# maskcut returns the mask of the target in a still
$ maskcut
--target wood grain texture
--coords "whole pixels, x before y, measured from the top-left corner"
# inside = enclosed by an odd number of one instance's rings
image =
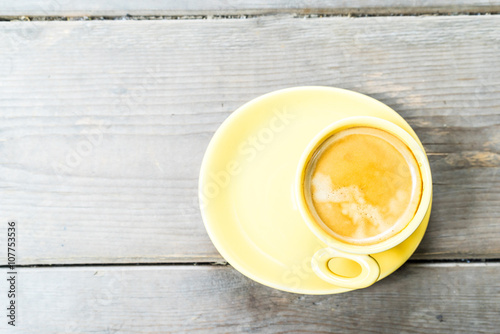
[[[1,216],[19,221],[19,263],[103,263],[221,261],[220,257],[205,232],[197,206],[196,191],[198,173],[203,153],[214,131],[230,113],[245,102],[264,93],[290,86],[317,85],[341,87],[367,94],[393,107],[414,127],[429,153],[435,186],[433,212],[427,233],[414,259],[500,258],[500,214],[500,56],[500,16],[400,17],[296,19],[289,15],[241,20],[43,22],[5,22],[0,24],[0,208]],[[0,247],[0,263],[5,264],[5,249]]]
[[[500,325],[500,284],[498,280],[500,269],[499,264],[425,265],[410,264],[405,266],[389,277],[368,288],[343,294],[319,296],[291,294],[269,288],[249,280],[230,267],[207,266],[102,267],[19,269],[18,323],[16,330],[25,333],[247,333],[468,333],[495,333]],[[2,320],[0,330],[7,325]]]
[[[0,0],[0,16],[111,16],[134,15],[229,15],[255,15],[285,13],[312,14],[365,14],[374,15],[415,14],[447,14],[472,12],[477,13],[492,13],[500,11],[500,1],[494,0],[475,0],[471,1],[463,0],[415,0],[411,1],[397,0],[379,1],[367,0],[337,0],[333,1],[323,0],[316,1],[304,0],[235,0],[231,1],[223,0],[213,0],[209,1],[199,0],[180,1],[170,0],[165,1],[157,0],[128,1],[110,0],[106,1],[90,0],[85,2],[74,0],[32,0],[18,1]]]

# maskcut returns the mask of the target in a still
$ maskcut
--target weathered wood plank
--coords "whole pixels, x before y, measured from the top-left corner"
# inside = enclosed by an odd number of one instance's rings
[[[426,265],[408,264],[387,278],[366,289],[337,295],[316,296],[291,294],[269,288],[249,280],[230,267],[197,266],[132,267],[28,268],[19,270],[18,299],[18,322],[16,330],[25,333],[159,333],[209,332],[240,333],[246,332],[273,333],[449,333],[492,333],[498,331],[500,306],[500,265],[496,264]],[[0,328],[6,328],[6,321],[0,321]],[[5,283],[3,278],[0,284],[3,292]],[[0,273],[5,277],[3,268]]]
[[[324,0],[314,1],[292,0],[237,0],[228,2],[223,0],[209,1],[198,0],[182,1],[161,1],[157,0],[127,1],[112,0],[104,1],[92,0],[83,2],[74,0],[34,0],[18,1],[0,0],[0,16],[108,16],[139,15],[254,15],[283,13],[314,14],[366,14],[370,15],[419,14],[431,14],[442,13],[447,14],[472,12],[477,13],[492,13],[500,11],[500,1],[494,0],[455,1],[451,0],[427,0],[405,1],[400,0],[376,1],[370,0],[332,1]]]
[[[102,263],[212,261],[221,260],[206,234],[196,204],[197,177],[203,153],[213,133],[225,118],[241,104],[261,94],[280,88],[301,85],[326,85],[350,89],[370,95],[391,106],[409,121],[421,138],[430,156],[435,184],[433,215],[425,238],[415,258],[500,258],[500,186],[500,131],[500,36],[499,32],[500,16],[487,16],[295,19],[287,15],[241,20],[52,22],[5,22],[0,24],[0,210],[5,218],[17,219],[20,225],[19,263]],[[0,250],[1,264],[5,262],[3,246]]]

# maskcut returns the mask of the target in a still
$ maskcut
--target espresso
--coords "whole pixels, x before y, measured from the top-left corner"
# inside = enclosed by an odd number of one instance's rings
[[[306,199],[311,213],[322,228],[338,240],[355,245],[371,245],[387,239],[401,231],[411,220],[417,211],[422,191],[422,181],[417,161],[408,147],[400,139],[385,131],[367,127],[357,127],[340,131],[323,142],[313,155],[307,167],[304,183]]]

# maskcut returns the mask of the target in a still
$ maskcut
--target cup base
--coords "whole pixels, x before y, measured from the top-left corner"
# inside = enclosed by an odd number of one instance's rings
[[[326,87],[299,87],[279,91],[262,96],[246,104],[233,113],[221,126],[212,139],[205,155],[200,174],[199,195],[203,220],[209,236],[219,252],[233,267],[248,277],[262,284],[284,291],[306,294],[334,294],[352,290],[328,283],[316,276],[311,267],[311,259],[318,250],[327,247],[307,227],[297,209],[292,189],[298,162],[305,148],[315,135],[328,124],[350,116],[373,116],[388,120],[406,130],[418,141],[411,127],[395,112],[387,106],[367,96],[346,90]],[[392,249],[372,255],[379,263],[381,271],[379,280],[389,275],[402,265],[414,252],[424,235],[430,215],[430,207],[419,228],[406,240]]]

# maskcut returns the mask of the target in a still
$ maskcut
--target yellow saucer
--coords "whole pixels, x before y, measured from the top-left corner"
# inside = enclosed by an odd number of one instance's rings
[[[226,119],[214,135],[206,151],[201,168],[199,184],[200,205],[205,226],[212,241],[222,256],[236,269],[251,279],[273,288],[291,292],[307,294],[331,294],[350,291],[328,283],[316,276],[311,267],[311,259],[316,251],[327,246],[308,229],[295,205],[293,193],[293,182],[299,159],[307,145],[317,133],[331,123],[349,116],[373,116],[389,120],[406,130],[420,143],[415,133],[402,117],[386,105],[365,95],[341,89],[326,87],[297,87],[269,93],[251,101],[239,108]],[[379,280],[395,271],[412,255],[424,235],[430,215],[430,207],[425,219],[416,231],[403,243],[387,251],[371,255],[380,263],[381,273]]]

